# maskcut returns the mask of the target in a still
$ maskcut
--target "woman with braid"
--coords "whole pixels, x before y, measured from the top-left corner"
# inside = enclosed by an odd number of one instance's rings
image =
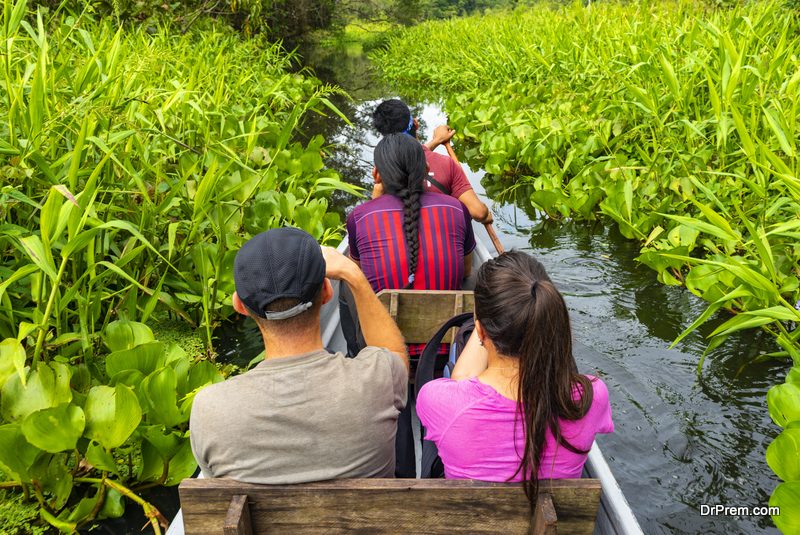
[[[460,289],[463,280],[471,272],[471,253],[475,246],[469,211],[461,202],[447,195],[424,191],[424,182],[427,177],[427,163],[421,145],[406,134],[388,134],[381,139],[374,151],[375,166],[374,177],[383,193],[372,200],[355,208],[346,220],[351,258],[359,264],[376,293],[384,289],[416,289],[453,290]]]
[[[449,379],[435,379],[422,386],[415,408],[426,433],[425,438],[436,443],[443,464],[446,478],[492,481],[522,481],[532,505],[536,501],[539,479],[579,478],[596,434],[614,432],[607,387],[599,378],[579,373],[572,351],[572,338],[568,313],[564,300],[538,261],[521,251],[510,251],[484,263],[478,271],[475,293],[475,330],[461,354]]]
[[[442,193],[423,192],[428,169],[422,146],[413,137],[400,133],[385,135],[374,150],[375,168],[373,173],[379,194],[369,201],[356,207],[347,218],[350,257],[358,263],[376,293],[384,289],[447,290],[461,289],[463,279],[471,272],[471,254],[475,244],[469,211],[460,201]],[[411,420],[411,401],[399,415],[396,439],[396,477],[414,478],[416,468]],[[346,302],[340,307],[343,329],[348,342],[348,353],[356,354],[362,345],[353,317],[354,308]],[[420,354],[425,345],[418,344],[409,346],[409,356],[414,357]]]

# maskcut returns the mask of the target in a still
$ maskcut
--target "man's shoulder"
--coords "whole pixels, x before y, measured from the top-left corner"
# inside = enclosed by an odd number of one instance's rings
[[[370,369],[375,368],[382,368],[394,374],[398,373],[398,370],[404,370],[405,366],[400,357],[391,351],[385,348],[373,346],[367,346],[360,351],[353,359],[345,359],[351,362],[357,367]]]
[[[430,165],[431,162],[442,163],[448,164],[452,159],[448,156],[428,149],[424,151],[426,158]]]

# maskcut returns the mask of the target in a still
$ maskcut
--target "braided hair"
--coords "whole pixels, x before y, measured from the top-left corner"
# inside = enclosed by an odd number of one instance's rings
[[[405,241],[408,249],[408,264],[409,272],[408,287],[412,286],[418,261],[419,239],[420,198],[423,192],[424,182],[427,176],[427,165],[424,152],[420,143],[411,136],[401,133],[385,135],[377,145],[374,152],[375,165],[380,175],[385,192],[401,199],[404,210],[404,220],[403,225]]]

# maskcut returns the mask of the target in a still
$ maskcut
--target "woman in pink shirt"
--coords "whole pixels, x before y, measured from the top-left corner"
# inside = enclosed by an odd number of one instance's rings
[[[529,499],[536,499],[539,479],[579,477],[596,434],[614,432],[607,388],[599,378],[579,374],[573,355],[570,322],[565,302],[538,261],[523,252],[511,251],[485,263],[478,272],[475,294],[475,331],[458,360],[450,379],[435,379],[422,387],[417,400],[417,413],[426,431],[425,438],[436,443],[448,478],[493,481],[522,481]]]

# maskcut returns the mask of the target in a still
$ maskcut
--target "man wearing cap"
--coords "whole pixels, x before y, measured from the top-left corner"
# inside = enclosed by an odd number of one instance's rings
[[[330,247],[321,248],[310,235],[296,228],[281,228],[261,233],[245,243],[235,258],[233,307],[257,321],[265,346],[265,360],[246,373],[207,387],[195,395],[190,423],[192,449],[204,477],[225,477],[251,483],[286,484],[342,478],[371,477],[393,477],[395,466],[395,437],[398,414],[407,401],[408,361],[403,337],[362,273],[354,263]],[[320,309],[334,296],[330,279],[340,279],[353,293],[368,347],[350,360],[340,353],[330,354],[323,346],[320,331]]]
[[[429,169],[429,177],[425,184],[426,191],[446,194],[461,201],[467,208],[472,218],[479,223],[489,224],[493,222],[493,217],[487,206],[477,197],[468,179],[460,165],[448,156],[433,151],[440,145],[448,143],[456,132],[445,125],[439,125],[434,131],[432,139],[423,145]],[[389,99],[378,105],[373,113],[373,125],[380,134],[405,133],[416,139],[419,123],[405,103],[398,99]],[[376,189],[373,193],[373,198],[380,195],[381,185],[376,182]],[[373,176],[377,171],[373,170]]]

